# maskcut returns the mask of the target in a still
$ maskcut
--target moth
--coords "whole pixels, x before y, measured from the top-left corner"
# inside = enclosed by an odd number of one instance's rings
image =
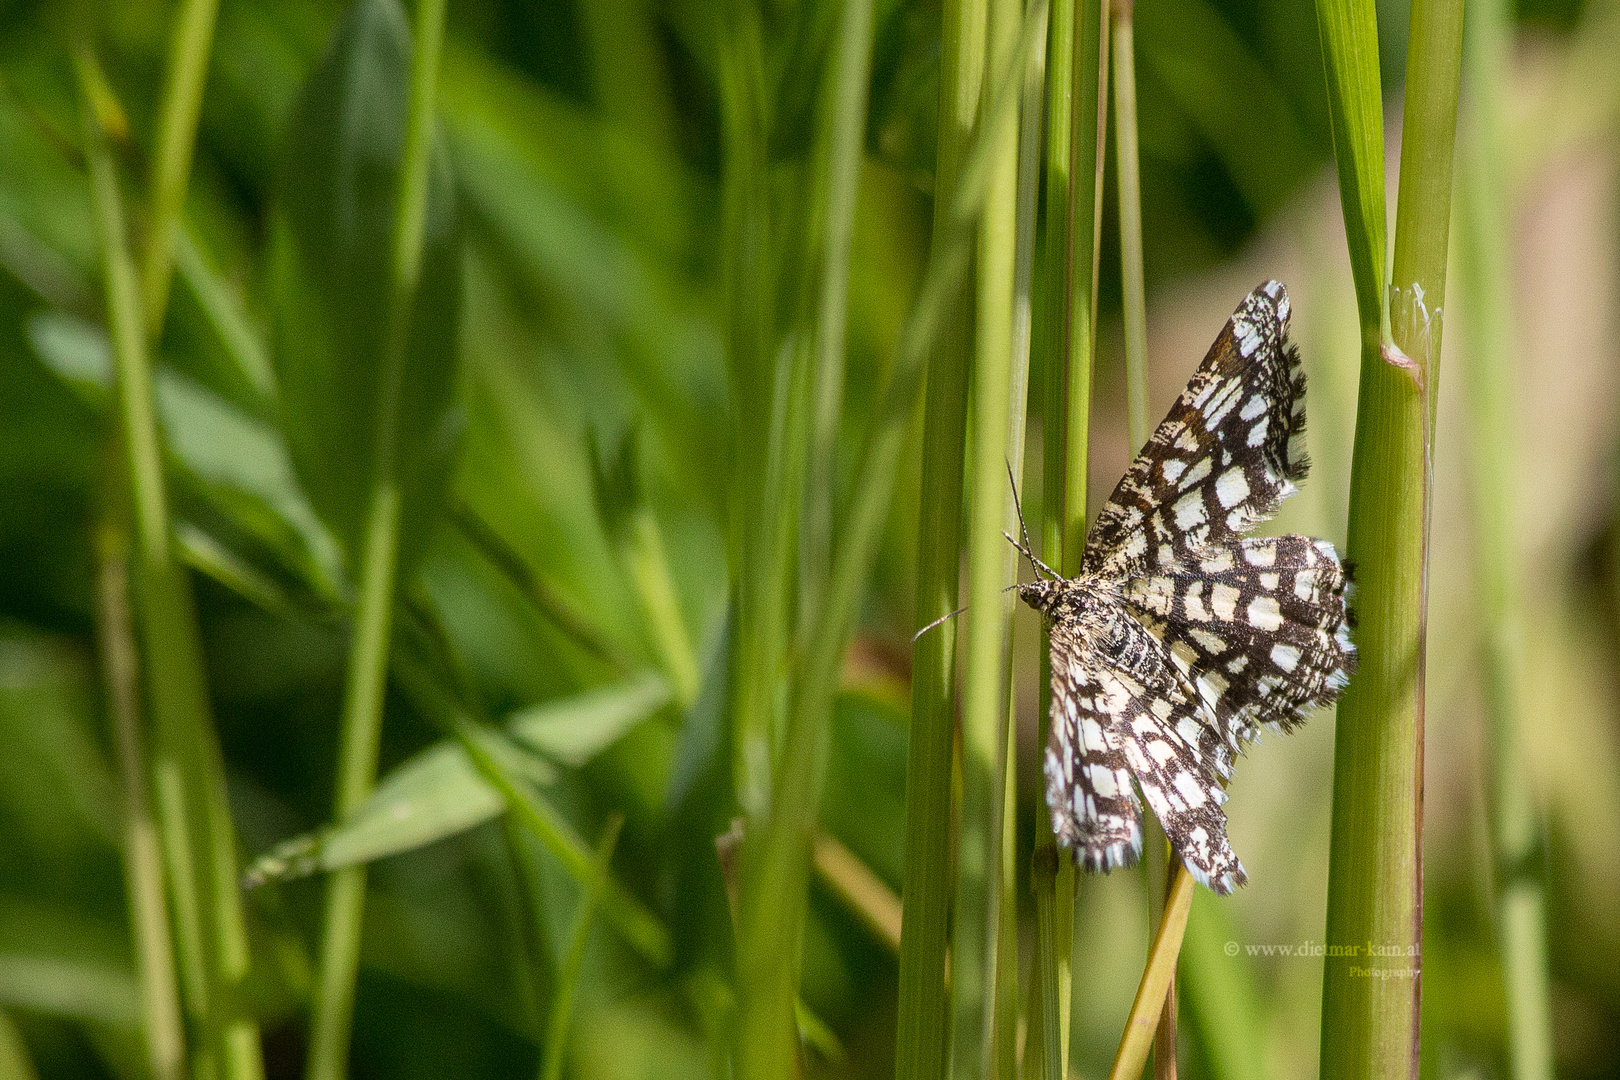
[[[1044,614],[1050,641],[1051,721],[1043,768],[1054,835],[1083,868],[1103,872],[1138,861],[1143,835],[1138,789],[1194,879],[1223,896],[1247,881],[1246,873],[1228,840],[1223,806],[1235,756],[1266,727],[1286,734],[1317,707],[1334,701],[1354,670],[1349,574],[1331,543],[1304,536],[1257,538],[1246,535],[1274,512],[1305,477],[1305,378],[1297,349],[1288,341],[1289,299],[1282,284],[1268,280],[1239,305],[1168,414],[1119,483],[1088,534],[1079,575],[1064,579],[1035,557],[1027,541],[1014,543],[1035,568],[1036,581],[1017,586],[1022,600]]]

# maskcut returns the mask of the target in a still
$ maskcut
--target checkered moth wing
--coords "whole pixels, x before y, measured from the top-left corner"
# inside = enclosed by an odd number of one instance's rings
[[[1175,566],[1125,583],[1123,598],[1164,644],[1178,673],[1195,688],[1208,716],[1213,718],[1200,753],[1224,779],[1229,775],[1233,756],[1266,725],[1284,733],[1298,724],[1316,707],[1331,703],[1347,683],[1355,665],[1349,601],[1353,588],[1332,544],[1302,535],[1243,539],[1205,550],[1191,567]]]
[[[1152,632],[1117,601],[1107,599],[1078,617],[1055,619],[1051,629],[1052,725],[1044,766],[1054,833],[1082,867],[1099,872],[1136,863],[1142,847],[1142,820],[1132,780],[1197,880],[1225,895],[1247,878],[1227,839],[1223,786],[1203,748],[1210,727],[1195,689],[1177,672]]]
[[[1104,578],[1126,578],[1175,563],[1196,564],[1191,553],[1235,539],[1275,512],[1280,501],[1293,493],[1309,467],[1304,451],[1305,379],[1297,350],[1288,342],[1289,300],[1281,283],[1269,280],[1251,292],[1237,308],[1172,408],[1114,490],[1089,534],[1083,564],[1086,571]]]

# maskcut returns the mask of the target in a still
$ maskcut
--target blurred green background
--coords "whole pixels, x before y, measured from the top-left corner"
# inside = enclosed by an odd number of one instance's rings
[[[461,449],[450,504],[424,541],[412,601],[439,614],[466,689],[493,717],[534,724],[545,798],[590,845],[623,814],[613,873],[670,934],[669,955],[636,946],[599,912],[581,970],[565,1072],[599,1078],[712,1076],[732,935],[713,841],[734,811],[717,773],[720,704],[696,680],[725,650],[729,426],[763,421],[730,415],[722,346],[720,79],[704,0],[452,0],[438,101],[461,221]],[[107,351],[98,259],[67,43],[78,19],[91,19],[110,88],[129,120],[117,157],[129,180],[145,177],[173,5],[145,0],[82,6],[0,0],[0,1077],[145,1076],[119,846],[121,812],[95,647],[92,531],[106,471]],[[1529,0],[1518,8],[1511,121],[1521,461],[1516,479],[1530,631],[1528,761],[1547,817],[1554,1030],[1560,1076],[1620,1076],[1620,184],[1620,23],[1611,1]],[[341,560],[291,472],[266,357],[276,319],[269,254],[292,107],[340,12],[336,2],[223,0],[207,82],[178,273],[158,356],[173,497],[196,592],[244,863],[329,821],[346,640]],[[1313,7],[1279,0],[1144,0],[1136,10],[1153,415],[1168,405],[1238,299],[1267,276],[1288,284],[1312,386],[1312,477],[1274,526],[1342,541],[1355,402],[1356,332]],[[372,865],[352,1058],[356,1078],[528,1075],[555,999],[581,889],[546,848],[489,820]],[[1493,947],[1463,402],[1454,392],[1469,343],[1448,332],[1437,455],[1427,774],[1424,1073],[1437,1077],[1503,1076],[1504,1009]],[[1289,740],[1267,739],[1237,771],[1229,814],[1252,884],[1228,902],[1199,892],[1189,933],[1182,1057],[1188,1075],[1212,1075],[1211,1041],[1241,1039],[1257,1077],[1311,1077],[1316,1071],[1321,959],[1251,954],[1248,946],[1304,946],[1322,937],[1333,729],[1325,714]],[[849,400],[838,464],[847,474],[927,251],[940,42],[935,4],[880,0],[850,289]],[[892,890],[900,884],[918,479],[913,438],[837,703],[822,827]],[[827,1029],[806,1056],[815,1075],[892,1076],[895,949],[828,882],[814,883],[804,949],[803,1003]],[[1074,1070],[1104,1074],[1140,972],[1148,928],[1138,875],[1083,881],[1076,923]],[[260,886],[247,895],[269,1076],[299,1075],[321,895],[317,876]],[[807,156],[827,19],[814,0],[763,0],[772,177],[785,201]],[[1117,225],[1110,182],[1106,209],[1091,490],[1104,497],[1127,463],[1120,352]],[[627,521],[654,524],[679,610],[674,625],[650,622],[617,541]],[[1034,800],[1035,623],[1018,624],[1024,849]],[[381,776],[442,738],[407,696],[388,698]],[[1379,3],[1385,87],[1398,106],[1406,9]]]

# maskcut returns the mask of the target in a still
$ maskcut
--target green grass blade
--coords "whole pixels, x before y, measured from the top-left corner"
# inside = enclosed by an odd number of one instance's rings
[[[812,199],[812,206],[825,206],[819,235],[820,261],[812,335],[815,353],[812,392],[813,424],[807,471],[801,550],[802,612],[818,608],[831,568],[836,452],[844,394],[851,252],[866,125],[874,32],[872,0],[844,0],[839,16],[838,39],[823,93],[823,116],[812,171],[813,181],[826,187]]]
[[[95,107],[100,71],[87,43],[81,43],[75,59],[84,106],[85,151],[104,266],[108,319],[113,345],[119,429],[133,509],[137,615],[145,651],[147,691],[156,735],[153,767],[169,886],[174,895],[178,957],[187,1012],[206,1034],[200,1057],[234,1080],[251,1080],[261,1074],[256,1024],[229,1014],[228,994],[246,977],[250,960],[237,882],[235,838],[225,791],[223,763],[212,718],[201,644],[188,580],[174,558],[145,327],[134,263],[128,249],[122,200],[110,151]]]
[[[1181,994],[1183,1029],[1199,1046],[1211,1080],[1265,1080],[1272,1075],[1264,1050],[1265,1016],[1249,957],[1226,951],[1237,936],[1237,928],[1226,902],[1205,889],[1195,894],[1179,958],[1177,978]]]
[[[153,150],[147,239],[140,269],[140,281],[148,338],[156,340],[162,329],[175,258],[176,243],[182,219],[219,0],[186,0],[176,12],[162,95],[156,143]]]
[[[1547,955],[1547,922],[1541,854],[1545,849],[1545,827],[1535,807],[1523,758],[1524,630],[1519,522],[1515,513],[1519,475],[1515,428],[1515,330],[1512,312],[1510,243],[1512,234],[1504,118],[1506,73],[1510,70],[1510,8],[1499,0],[1477,0],[1469,9],[1465,38],[1465,68],[1470,94],[1464,137],[1458,225],[1459,282],[1466,329],[1465,383],[1470,414],[1471,488],[1488,728],[1489,782],[1496,886],[1497,940],[1507,999],[1508,1058],[1514,1080],[1551,1080],[1554,1074]]]
[[[557,992],[548,1025],[542,1056],[543,1066],[541,1074],[543,1080],[560,1080],[574,997],[580,980],[592,917],[610,879],[609,866],[623,821],[622,815],[609,820],[592,862],[593,874],[584,886],[559,975]]]
[[[505,803],[454,741],[441,741],[410,757],[384,777],[357,809],[341,821],[282,842],[255,861],[244,877],[252,887],[318,872],[328,872],[408,851],[464,831],[498,816]],[[514,712],[505,720],[504,731],[513,742],[542,756],[524,754],[506,765],[535,785],[550,785],[558,775],[551,763],[579,769],[612,743],[671,703],[671,690],[662,678],[648,671],[635,679]],[[443,694],[424,694],[419,683],[407,680],[417,704],[444,724],[456,715]]]
[[[717,17],[724,165],[722,174],[724,279],[727,318],[726,345],[733,413],[730,553],[736,602],[732,696],[736,786],[740,808],[752,819],[766,814],[772,787],[771,770],[786,631],[787,545],[784,456],[790,410],[805,403],[793,394],[803,355],[791,349],[792,365],[775,364],[772,346],[775,316],[768,164],[768,107],[765,84],[763,30],[756,6],[744,0],[725,0]]]
[[[558,859],[567,873],[583,884],[593,877],[591,850],[557,809],[536,793],[517,767],[525,755],[500,734],[479,721],[442,688],[416,659],[396,657],[392,662],[393,674],[420,710],[454,738],[485,782],[503,798],[507,810]],[[668,929],[631,893],[615,880],[609,885],[602,904],[605,916],[640,955],[655,967],[666,968],[673,962],[673,947]]]
[[[951,1075],[965,1078],[989,1076],[995,1047],[994,994],[1000,939],[1000,792],[1005,788],[1002,755],[1005,745],[1006,671],[1013,598],[1005,589],[1015,578],[1014,551],[1002,534],[1008,523],[1011,417],[1013,384],[1025,384],[1028,377],[1014,370],[1013,342],[1020,133],[1009,125],[993,146],[990,185],[979,223],[971,394],[973,423],[967,550],[969,593],[962,701],[962,790],[951,955]],[[989,13],[987,89],[1003,81],[1016,48],[1022,14],[1018,0],[994,0]],[[1044,41],[1030,55],[1044,54]],[[1027,350],[1017,363],[1027,366]]]
[[[608,544],[638,603],[648,638],[683,708],[691,705],[699,691],[700,675],[695,652],[680,607],[657,518],[645,495],[636,428],[628,429],[611,457],[606,457],[594,438],[591,443],[591,463],[597,506]]]
[[[147,792],[148,774],[141,720],[140,693],[134,623],[129,607],[128,540],[125,529],[108,521],[97,530],[97,635],[107,692],[107,712],[113,728],[113,744],[124,805],[124,858],[127,895],[140,983],[144,1038],[153,1080],[181,1080],[187,1069],[185,1037],[167,902],[164,891],[163,866],[158,829]]]
[[[38,1074],[24,1038],[9,1014],[0,1009],[0,1080],[39,1080]]]
[[[1085,537],[1090,398],[1095,336],[1097,270],[1100,239],[1109,52],[1108,5],[1097,0],[1078,0],[1066,48],[1072,56],[1068,83],[1056,83],[1061,60],[1049,63],[1045,294],[1043,339],[1047,344],[1043,397],[1044,456],[1042,546],[1048,562],[1070,575],[1078,572]],[[1075,868],[1056,848],[1042,784],[1037,786],[1035,817],[1037,831],[1031,882],[1036,904],[1036,940],[1027,1061],[1031,1076],[1054,1078],[1066,1075],[1070,1040],[1071,961]],[[1049,655],[1041,650],[1037,747],[1043,752],[1050,726]]]
[[[931,1080],[946,1074],[949,1021],[946,981],[950,897],[952,756],[954,743],[956,626],[949,619],[913,644],[911,722],[908,748],[902,938],[896,1052],[896,1080]],[[928,365],[922,449],[921,504],[918,522],[916,625],[924,627],[958,608],[970,327],[966,290],[958,288],[943,303],[940,331]],[[987,0],[949,0],[944,7],[937,158],[935,166],[936,191],[949,192],[958,185],[967,141],[978,120],[987,46]],[[933,238],[936,251],[953,225],[949,200],[936,199]]]
[[[794,965],[789,949],[795,949],[803,922],[815,818],[824,767],[825,736],[842,662],[893,493],[899,459],[923,374],[951,300],[963,282],[973,241],[973,227],[988,184],[990,153],[997,132],[1015,123],[1022,64],[1032,43],[1028,21],[1009,78],[994,92],[992,110],[969,142],[958,184],[948,199],[950,227],[929,257],[912,311],[902,330],[890,382],[873,417],[825,602],[811,620],[800,668],[789,695],[788,721],[778,762],[791,764],[779,773],[767,828],[749,831],[744,850],[739,927],[739,985],[738,1072],[745,1076],[775,1076],[791,1066]]]
[[[1386,951],[1377,959],[1330,956],[1325,960],[1321,1065],[1323,1078],[1418,1075],[1422,907],[1422,819],[1424,656],[1431,434],[1436,391],[1452,184],[1452,165],[1462,40],[1462,4],[1421,2],[1412,5],[1397,228],[1387,320],[1394,351],[1385,351],[1375,332],[1373,298],[1365,295],[1365,267],[1356,270],[1363,345],[1347,554],[1357,568],[1358,670],[1339,706],[1326,940],[1331,945],[1365,942]],[[1333,47],[1330,22],[1324,4],[1322,26],[1333,86],[1333,57],[1372,49],[1370,12],[1355,22],[1356,40]],[[1353,969],[1368,966],[1387,969],[1381,978]],[[1369,135],[1352,125],[1347,134],[1363,143]],[[1369,237],[1351,238],[1353,270],[1358,246]],[[1346,226],[1356,228],[1346,192]],[[1408,368],[1385,362],[1404,355]],[[1340,143],[1340,116],[1335,115],[1335,140]],[[1364,91],[1376,96],[1376,77]]]
[[[444,24],[445,0],[421,0],[413,46],[397,200],[391,238],[385,351],[379,382],[371,478],[361,545],[350,553],[358,563],[358,593],[343,703],[334,816],[340,820],[363,804],[375,779],[404,510],[398,446],[414,434],[399,431],[416,292],[421,274],[428,211],[435,89]],[[346,1074],[365,894],[365,868],[359,865],[334,872],[328,884],[306,1072],[310,1080],[341,1080]],[[373,16],[382,27],[394,16],[380,6]],[[409,387],[413,398],[421,388]]]
[[[1007,456],[1010,476],[1024,476],[1031,350],[1034,335],[1039,193],[1045,163],[1041,151],[1045,123],[1046,57],[1039,48],[1033,49],[1026,67],[1019,136],[1011,356],[1012,365]],[[1013,675],[1014,634],[1010,626],[1005,636],[1002,660],[1004,706],[1001,757],[1002,776],[996,815],[1000,823],[998,882],[998,956],[995,970],[993,1038],[994,1074],[999,1080],[1016,1080],[1018,1069],[1021,982],[1019,958],[1019,899],[1024,871],[1018,859],[1018,690]],[[1009,498],[1006,503],[1003,528],[1008,535],[1017,535],[1023,524],[1021,515]],[[1019,566],[1009,544],[1004,583],[1016,582]],[[1034,27],[1036,40],[1049,33],[1051,12],[1047,11],[1048,28]]]
[[[1369,340],[1377,346],[1385,308],[1386,243],[1382,104],[1375,5],[1373,0],[1317,0],[1317,14],[1326,74],[1329,112],[1347,240],[1362,331],[1365,364]]]
[[[209,325],[233,363],[244,384],[267,402],[275,397],[274,376],[270,360],[258,332],[251,326],[240,302],[204,253],[189,228],[176,228],[173,239],[175,270],[197,303]]]
[[[1141,191],[1137,125],[1133,0],[1110,4],[1112,31],[1112,62],[1116,133],[1116,165],[1119,207],[1128,432],[1133,455],[1145,445],[1150,433],[1146,348],[1145,276],[1141,216]]]

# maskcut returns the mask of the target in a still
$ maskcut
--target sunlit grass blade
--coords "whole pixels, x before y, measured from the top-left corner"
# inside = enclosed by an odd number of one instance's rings
[[[1187,925],[1195,883],[1185,867],[1177,860],[1171,875],[1162,918],[1156,930],[1146,966],[1128,1017],[1119,1048],[1109,1074],[1109,1080],[1134,1080],[1141,1075],[1150,1049],[1154,1047],[1161,1013],[1174,982],[1176,962]]]
[[[1375,130],[1378,102],[1376,47],[1370,5],[1319,4],[1344,205],[1362,326],[1361,380],[1351,487],[1347,556],[1357,569],[1358,669],[1339,705],[1326,940],[1329,946],[1360,943],[1380,950],[1378,957],[1331,955],[1324,962],[1322,1077],[1417,1076],[1422,926],[1422,818],[1424,663],[1429,495],[1452,182],[1452,166],[1462,42],[1462,4],[1426,1],[1413,4],[1408,50],[1399,203],[1387,314],[1378,310],[1384,298],[1373,292],[1382,262],[1381,130]]]
[[[951,853],[951,794],[955,712],[956,626],[948,619],[913,643],[911,720],[908,746],[904,877],[901,892],[906,909],[901,947],[896,1064],[897,1080],[931,1080],[946,1073],[950,1017],[946,991]],[[924,410],[917,559],[916,626],[927,626],[958,608],[970,328],[967,291],[958,284],[941,305],[940,329],[928,363]],[[952,192],[959,183],[967,139],[978,121],[987,45],[987,0],[948,0],[944,7],[937,147],[934,175],[936,191]],[[936,198],[932,241],[937,252],[952,225],[950,200]]]
[[[1045,343],[1043,399],[1043,516],[1040,539],[1047,561],[1069,576],[1078,572],[1085,538],[1090,404],[1100,240],[1109,53],[1108,5],[1097,0],[1076,0],[1067,41],[1050,38],[1045,228],[1044,296],[1041,340]],[[1071,961],[1075,867],[1056,848],[1042,784],[1036,786],[1036,839],[1031,878],[1036,910],[1036,934],[1026,1066],[1030,1075],[1054,1080],[1067,1074],[1070,1037]],[[1043,753],[1050,727],[1050,658],[1043,646],[1041,653],[1037,748]],[[1069,54],[1067,84],[1056,84],[1065,51]]]
[[[1470,473],[1488,732],[1490,814],[1496,882],[1496,936],[1508,1006],[1508,1055],[1514,1080],[1550,1080],[1554,1075],[1543,858],[1546,841],[1525,770],[1522,702],[1526,701],[1520,527],[1516,508],[1521,477],[1516,439],[1516,337],[1512,311],[1510,246],[1513,230],[1504,127],[1505,84],[1510,68],[1510,9],[1499,0],[1478,0],[1470,6],[1465,37],[1465,66],[1469,97],[1462,152],[1458,225],[1459,282],[1466,329],[1465,383],[1469,399]]]
[[[901,943],[902,907],[899,897],[876,874],[835,838],[823,832],[817,834],[814,847],[814,866],[819,877],[881,941],[897,954]]]
[[[989,1076],[996,1046],[994,993],[999,958],[1001,805],[1007,695],[1005,676],[1013,598],[1005,589],[1015,578],[1014,552],[1002,534],[1008,523],[1011,408],[1024,409],[1024,400],[1012,401],[1012,385],[1027,386],[1027,352],[1015,359],[1013,345],[1020,133],[1009,124],[992,147],[990,183],[978,228],[974,347],[971,377],[972,443],[967,549],[969,591],[962,695],[962,792],[950,966],[952,1075],[965,1078]],[[1016,47],[1021,15],[1019,0],[994,0],[989,11],[986,93],[1005,78]],[[1036,42],[1031,59],[1044,54],[1044,42]]]

